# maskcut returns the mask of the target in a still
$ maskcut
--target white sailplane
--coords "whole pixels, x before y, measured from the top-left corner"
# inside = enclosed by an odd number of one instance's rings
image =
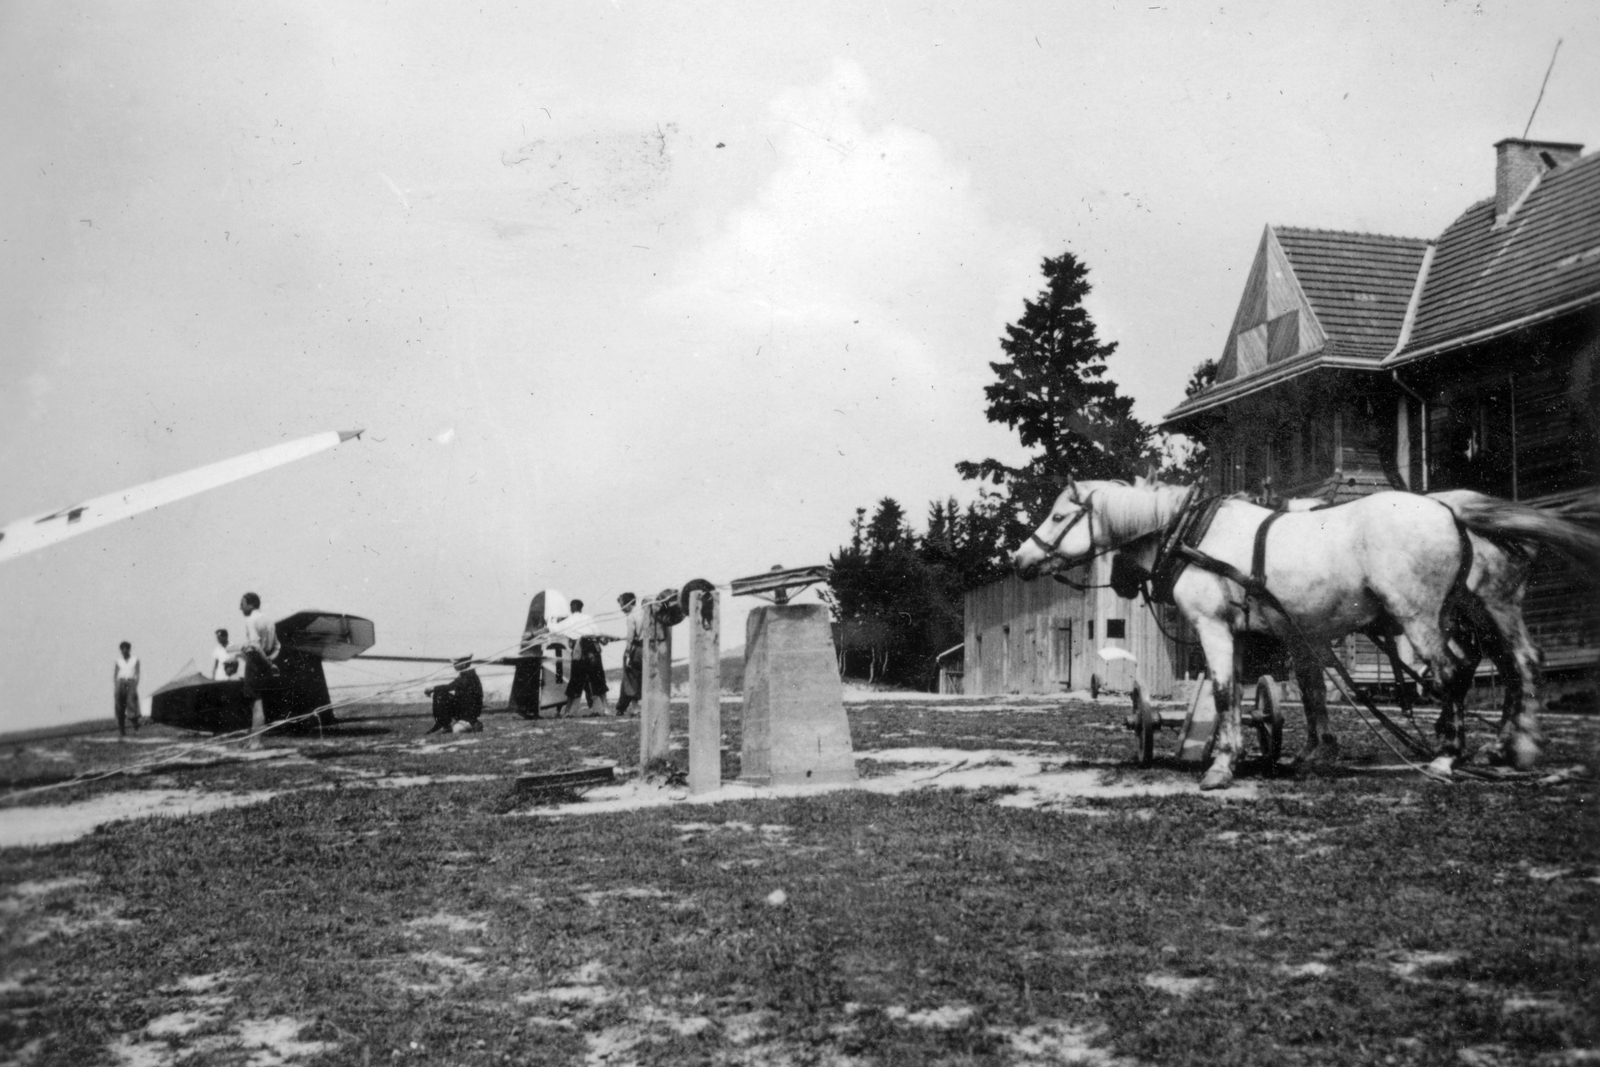
[[[359,436],[363,430],[323,432],[169,476],[49,512],[20,519],[0,527],[0,562],[31,552],[132,516],[312,455]]]

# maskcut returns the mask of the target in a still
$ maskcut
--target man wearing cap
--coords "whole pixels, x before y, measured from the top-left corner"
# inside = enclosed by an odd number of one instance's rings
[[[131,653],[131,642],[123,641],[119,645],[120,655],[114,662],[114,711],[121,736],[126,735],[126,720],[130,720],[136,732],[140,726],[140,707],[138,693],[138,685],[140,677],[140,660]]]
[[[642,650],[644,631],[644,609],[632,592],[626,592],[617,598],[619,606],[625,616],[626,631],[620,694],[616,709],[616,716],[621,717],[626,716],[628,708],[639,700],[642,692]]]
[[[242,596],[239,607],[245,617],[244,638],[238,645],[228,646],[226,651],[237,654],[243,666],[244,684],[241,695],[252,707],[251,736],[245,747],[253,749],[261,748],[261,735],[266,726],[263,691],[274,686],[279,673],[275,663],[279,653],[279,643],[274,624],[262,613],[260,597],[251,591]]]
[[[468,655],[454,660],[451,665],[458,673],[457,678],[450,683],[425,690],[425,695],[432,695],[434,724],[426,733],[445,731],[481,731],[481,715],[483,707],[483,691],[480,679],[472,665],[472,657]]]

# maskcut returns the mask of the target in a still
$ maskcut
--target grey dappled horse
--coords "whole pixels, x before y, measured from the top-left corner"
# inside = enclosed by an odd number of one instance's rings
[[[1214,681],[1218,726],[1212,762],[1200,784],[1204,790],[1230,786],[1242,748],[1240,713],[1234,691],[1234,634],[1268,633],[1283,641],[1293,662],[1307,718],[1307,741],[1296,762],[1329,757],[1338,749],[1326,713],[1322,652],[1329,642],[1358,631],[1403,634],[1432,672],[1444,709],[1437,727],[1445,745],[1435,769],[1446,772],[1465,746],[1465,723],[1459,707],[1480,652],[1491,654],[1508,680],[1498,746],[1519,769],[1531,766],[1539,752],[1535,686],[1538,657],[1521,618],[1521,599],[1534,549],[1545,544],[1583,561],[1600,557],[1600,536],[1561,516],[1466,490],[1429,496],[1385,491],[1333,507],[1283,513],[1268,532],[1262,577],[1284,613],[1246,592],[1238,582],[1197,565],[1185,566],[1172,588],[1172,599],[1196,632]],[[1064,570],[1098,554],[1123,549],[1149,569],[1162,536],[1179,516],[1192,490],[1178,486],[1093,481],[1068,484],[1034,534],[1011,557],[1019,577]],[[1256,530],[1272,512],[1241,498],[1224,500],[1197,548],[1207,556],[1249,575]],[[1473,557],[1462,575],[1468,543]]]

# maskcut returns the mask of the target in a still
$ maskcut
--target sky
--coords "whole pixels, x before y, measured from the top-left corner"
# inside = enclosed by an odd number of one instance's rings
[[[1040,260],[1070,250],[1090,267],[1089,307],[1103,339],[1118,343],[1109,372],[1150,422],[1178,403],[1192,367],[1220,352],[1263,226],[1271,223],[1431,238],[1494,185],[1494,141],[1523,134],[1557,41],[1562,41],[1529,137],[1600,144],[1600,6],[1587,0],[1175,3],[567,3],[34,4],[0,0],[0,390],[0,522],[322,430],[365,428],[362,440],[0,566],[0,732],[110,716],[109,666],[124,638],[143,656],[146,692],[209,654],[213,628],[238,625],[239,593],[258,591],[270,616],[316,607],[374,618],[380,654],[493,655],[514,646],[531,594],[551,587],[606,612],[618,595],[822,562],[847,539],[854,510],[893,495],[919,520],[929,500],[974,498],[955,462],[1022,456],[1009,430],[985,422],[983,393],[1004,327],[1042,287]],[[740,647],[748,598],[728,602],[723,647]],[[329,669],[336,686],[380,677],[374,664]]]

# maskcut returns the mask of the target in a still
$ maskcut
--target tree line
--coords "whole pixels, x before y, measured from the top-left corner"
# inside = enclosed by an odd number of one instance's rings
[[[987,420],[1007,425],[1031,454],[1017,467],[992,458],[957,463],[960,478],[978,483],[978,499],[962,509],[953,497],[929,503],[924,533],[911,529],[901,503],[889,496],[878,501],[870,519],[862,506],[851,521],[851,539],[832,555],[832,607],[839,626],[842,674],[870,681],[933,688],[940,654],[962,643],[964,593],[1003,577],[1009,570],[1009,552],[1032,531],[1067,479],[1123,479],[1150,473],[1182,484],[1202,478],[1207,458],[1202,444],[1171,439],[1132,415],[1132,398],[1121,394],[1107,370],[1117,344],[1101,341],[1083,301],[1091,290],[1087,267],[1069,251],[1043,261],[1044,288],[998,341],[1004,357],[989,364],[996,380],[985,388]],[[1193,370],[1185,394],[1191,396],[1214,383],[1217,363],[1208,359]]]

